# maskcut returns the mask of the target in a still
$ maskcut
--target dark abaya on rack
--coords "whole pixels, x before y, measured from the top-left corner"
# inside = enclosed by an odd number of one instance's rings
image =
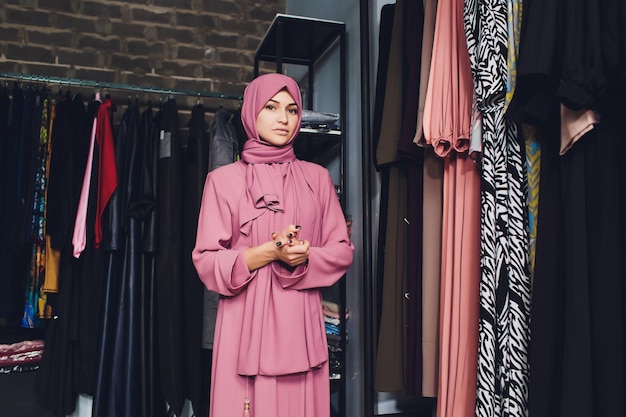
[[[626,415],[626,366],[624,356],[626,345],[626,266],[624,255],[626,251],[626,170],[622,155],[623,140],[624,94],[626,90],[626,30],[626,5],[621,0],[604,1],[574,1],[563,7],[556,1],[524,4],[517,87],[508,115],[515,120],[536,126],[541,150],[539,201],[535,266],[533,284],[530,353],[529,413],[531,417],[563,416],[573,417]],[[585,126],[573,136],[563,135],[569,131],[564,112],[582,116],[589,112],[598,112],[599,120]]]
[[[5,86],[2,96],[2,128],[0,132],[0,140],[2,164],[0,170],[2,177],[0,184],[0,205],[0,220],[3,232],[11,230],[18,207],[20,192],[20,182],[9,180],[21,175],[21,168],[18,164],[19,141],[20,129],[25,105],[24,91],[16,85],[11,94]],[[10,233],[0,233],[0,242],[2,250],[0,252],[0,270],[5,272],[0,277],[0,286],[4,289],[0,293],[0,314],[14,322],[23,307],[23,286],[10,277],[18,275],[18,262],[14,245]],[[9,94],[16,98],[12,103]]]
[[[153,141],[151,129],[142,132],[141,116],[137,104],[131,104],[124,113],[117,133],[115,153],[120,181],[116,192],[112,197],[107,209],[107,234],[102,246],[106,253],[105,302],[101,342],[99,346],[98,367],[93,407],[93,416],[124,415],[165,415],[154,403],[156,386],[149,378],[154,372],[155,361],[154,354],[149,345],[149,341],[154,338],[154,323],[148,320],[153,281],[150,275],[151,269],[145,275],[143,265],[153,257],[151,253],[142,251],[145,222],[154,210],[154,195],[142,194],[142,170],[152,171],[153,156],[149,153],[144,154],[141,138]]]
[[[422,198],[424,149],[415,145],[412,141],[416,134],[416,117],[419,105],[421,50],[424,16],[424,9],[421,2],[397,1],[395,5],[384,5],[381,11],[380,51],[383,56],[379,59],[374,124],[374,138],[377,144],[375,160],[377,170],[381,172],[381,182],[379,252],[377,280],[381,288],[379,301],[380,306],[376,387],[382,391],[402,390],[411,395],[421,395],[422,391],[422,241],[414,236],[422,236],[422,219],[421,212]]]
[[[164,103],[159,122],[159,144],[157,166],[157,201],[159,238],[158,243],[158,255],[156,261],[155,280],[157,288],[157,321],[160,330],[158,334],[159,356],[159,369],[164,395],[175,415],[181,415],[184,399],[184,387],[181,373],[184,369],[181,343],[183,319],[182,314],[182,289],[180,284],[182,279],[182,204],[182,173],[181,146],[178,128],[178,108],[175,100],[169,99]]]
[[[200,197],[208,167],[208,139],[204,107],[199,103],[192,108],[187,144],[183,147],[178,122],[180,116],[175,98],[171,97],[154,110],[151,104],[142,112],[130,98],[118,126],[112,122],[116,107],[111,98],[86,102],[81,95],[69,92],[53,94],[46,88],[17,87],[0,95],[1,120],[11,128],[2,131],[2,197],[2,223],[14,233],[3,235],[2,284],[14,282],[7,278],[23,276],[10,293],[2,291],[2,317],[11,316],[17,324],[23,318],[26,280],[34,300],[52,314],[47,319],[34,314],[26,323],[45,326],[45,349],[37,376],[37,393],[42,406],[60,417],[74,413],[79,393],[93,396],[93,416],[138,416],[153,417],[182,414],[185,401],[190,400],[195,416],[207,416],[211,351],[202,348],[203,288],[191,263],[190,252],[194,242]],[[41,290],[43,283],[33,286],[31,256],[37,247],[58,254],[58,287]],[[34,228],[26,220],[37,217],[36,190],[42,183],[44,167],[46,171],[45,229],[50,248],[28,240]],[[85,201],[85,217],[77,221],[78,202]],[[84,245],[78,240],[81,221],[84,225]],[[50,146],[44,149],[44,126]]]
[[[188,398],[191,402],[196,417],[208,417],[208,398],[206,394],[209,390],[210,372],[199,371],[198,367],[204,370],[210,369],[210,350],[196,348],[202,345],[204,287],[198,276],[190,257],[183,257],[183,272],[183,315],[184,319],[183,328],[187,342],[182,348],[182,354],[185,361]],[[185,152],[183,158],[183,181],[185,200],[183,208],[183,254],[191,253],[194,245],[197,228],[197,222],[205,177],[208,171],[208,151],[209,141],[205,119],[205,107],[199,102],[191,110],[191,117],[188,123],[189,135]]]

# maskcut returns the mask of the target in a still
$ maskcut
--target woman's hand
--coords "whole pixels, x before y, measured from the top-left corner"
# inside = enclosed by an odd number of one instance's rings
[[[292,267],[299,265],[307,261],[309,254],[310,246],[310,242],[306,240],[300,240],[298,234],[301,228],[296,225],[289,225],[286,229],[281,232],[274,232],[271,237],[274,243],[276,259],[281,261]]]
[[[271,240],[258,246],[253,247],[246,249],[244,254],[246,263],[250,272],[260,268],[274,261],[279,260],[292,267],[299,265],[307,261],[310,247],[310,242],[306,240],[300,240],[298,234],[301,226],[289,225],[284,231],[272,233]]]

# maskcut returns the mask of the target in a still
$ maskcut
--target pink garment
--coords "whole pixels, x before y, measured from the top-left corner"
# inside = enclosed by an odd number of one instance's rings
[[[78,259],[86,246],[86,221],[90,182],[93,163],[93,156],[95,144],[95,139],[97,122],[97,118],[94,118],[90,142],[90,146],[85,173],[80,195],[79,200],[72,240],[73,248],[73,256]],[[99,92],[96,98],[96,100],[99,100]]]
[[[477,373],[480,265],[480,174],[475,164],[467,155],[470,145],[472,108],[474,93],[470,63],[463,25],[464,0],[438,1],[432,61],[424,114],[424,130],[426,141],[432,144],[436,154],[445,158],[442,231],[439,346],[439,380],[436,415],[440,417],[469,417],[475,415]]]
[[[456,155],[445,160],[444,177],[444,203],[442,241],[442,259],[440,305],[440,343],[439,384],[436,416],[443,417],[475,417],[477,372],[480,268],[480,174],[474,162],[466,155]]]
[[[424,109],[424,137],[426,142],[432,145],[437,155],[444,157],[450,154],[453,150],[461,153],[466,152],[469,148],[473,84],[468,50],[463,27],[463,0],[443,1],[438,2],[431,65]]]
[[[594,128],[594,125],[600,122],[600,116],[595,110],[584,109],[575,111],[570,109],[561,103],[561,138],[560,155],[564,155],[577,141]]]
[[[242,111],[242,119],[248,138],[240,161],[212,170],[207,177],[198,223],[198,234],[192,257],[199,276],[208,289],[221,294],[218,306],[214,344],[211,395],[211,417],[228,417],[242,415],[244,399],[249,396],[252,417],[322,417],[330,414],[330,399],[327,344],[319,288],[333,285],[343,276],[351,264],[354,249],[348,237],[345,219],[328,171],[321,166],[296,159],[291,142],[283,147],[271,146],[261,140],[256,133],[256,117],[268,100],[285,87],[302,110],[298,86],[291,78],[278,74],[268,74],[257,78],[245,90]],[[271,232],[282,230],[290,224],[301,225],[299,237],[311,241],[309,262],[294,268],[275,262],[249,273],[243,254],[245,249],[271,240]]]

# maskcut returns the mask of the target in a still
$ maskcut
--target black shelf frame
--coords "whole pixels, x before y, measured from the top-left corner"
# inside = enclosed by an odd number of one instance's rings
[[[299,145],[294,147],[299,158],[308,159],[313,155],[325,157],[331,152],[338,151],[340,160],[339,172],[340,200],[342,207],[346,211],[346,197],[345,176],[347,161],[345,148],[347,109],[347,78],[346,27],[344,22],[277,13],[256,50],[254,57],[254,77],[258,76],[260,71],[259,65],[261,61],[275,62],[275,71],[283,74],[284,64],[292,64],[307,67],[308,89],[306,108],[313,110],[313,96],[316,65],[329,53],[338,48],[339,58],[340,109],[339,132],[334,131],[330,134],[324,132],[310,133],[300,131]],[[331,392],[339,385],[339,416],[346,416],[346,351],[347,339],[345,314],[340,314],[341,358],[342,367],[340,378],[331,380]],[[344,276],[339,282],[340,311],[346,311],[346,284]]]
[[[335,146],[334,141],[339,141],[340,163],[341,203],[345,210],[345,186],[346,154],[344,148],[347,112],[346,75],[347,62],[346,53],[346,34],[345,23],[336,21],[277,13],[255,52],[254,59],[254,77],[258,76],[260,71],[259,65],[261,61],[276,62],[276,73],[283,73],[284,64],[293,64],[307,67],[308,89],[306,108],[313,109],[313,96],[316,64],[335,46],[339,48],[340,98],[340,105],[339,134],[335,131],[330,135],[323,132],[313,133],[306,133],[301,131],[300,135],[317,136],[318,139],[307,138],[307,140],[317,140],[321,144],[299,144],[297,150],[314,149],[318,151],[325,150]],[[302,152],[301,156],[306,159],[309,152]]]

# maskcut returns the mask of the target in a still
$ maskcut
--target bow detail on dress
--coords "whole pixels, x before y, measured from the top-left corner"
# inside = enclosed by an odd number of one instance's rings
[[[242,206],[240,216],[240,230],[243,235],[249,235],[253,221],[262,215],[267,211],[280,212],[284,212],[282,183],[279,188],[272,178],[269,172],[272,168],[272,165],[266,164],[250,164],[247,166],[246,179],[248,186],[246,199],[248,198],[250,203]]]

